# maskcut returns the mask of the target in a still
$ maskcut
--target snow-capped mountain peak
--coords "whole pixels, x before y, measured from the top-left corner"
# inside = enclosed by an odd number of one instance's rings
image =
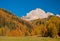
[[[27,15],[22,17],[22,19],[29,21],[32,20],[38,19],[41,18],[39,19],[46,18],[51,15],[55,15],[53,13],[49,12],[46,13],[46,12],[39,8],[35,8],[37,9],[31,11],[28,13],[27,14]]]
[[[56,16],[60,17],[59,13],[58,15],[57,13]]]

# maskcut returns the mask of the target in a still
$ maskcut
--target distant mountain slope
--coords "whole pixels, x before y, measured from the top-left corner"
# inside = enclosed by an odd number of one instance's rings
[[[39,14],[38,15],[34,15],[34,14],[36,14],[36,13],[32,13],[33,15],[30,16],[30,15],[25,16],[23,18],[19,18],[17,16],[8,11],[4,9],[0,9],[0,36],[34,36],[35,35],[35,36],[42,36],[42,37],[47,37],[50,36],[50,37],[57,37],[57,36],[60,36],[60,17],[59,16],[56,16],[51,13],[48,14],[48,17],[46,19],[45,16],[46,14],[44,15],[45,12],[44,11],[41,11],[41,12],[39,11],[39,9],[37,9],[37,13],[39,13],[40,12],[40,13],[43,13],[43,15],[41,14],[41,16],[43,16],[44,18],[38,16]],[[28,20],[30,20],[29,18],[31,18],[31,16],[36,16],[37,17],[37,16],[40,17],[36,19],[36,18],[34,18],[32,17],[34,19],[30,21],[28,21],[24,19],[26,17],[28,18]],[[35,12],[36,10],[34,11]],[[28,18],[28,17],[30,17]],[[31,14],[31,13],[30,14]],[[41,18],[41,19],[40,19]]]

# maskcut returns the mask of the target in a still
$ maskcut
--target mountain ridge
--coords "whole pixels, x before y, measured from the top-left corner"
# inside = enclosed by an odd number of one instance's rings
[[[42,37],[57,37],[57,35],[60,36],[60,28],[59,30],[60,26],[60,17],[51,15],[47,18],[45,18],[39,19],[41,18],[31,21],[27,21],[21,18],[18,18],[17,16],[6,10],[5,9],[5,12],[4,9],[0,10],[0,36],[32,36],[36,35]],[[10,13],[11,13],[11,14],[10,15]]]

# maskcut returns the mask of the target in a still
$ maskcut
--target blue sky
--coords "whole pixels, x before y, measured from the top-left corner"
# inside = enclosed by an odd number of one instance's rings
[[[47,12],[51,12],[55,14],[60,14],[60,0],[0,0],[0,8],[4,8],[10,11],[19,17],[25,16],[26,14],[27,13],[32,10],[38,8],[40,8]]]

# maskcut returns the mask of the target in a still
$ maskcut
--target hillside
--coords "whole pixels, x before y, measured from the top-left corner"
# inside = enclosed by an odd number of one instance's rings
[[[47,36],[51,37],[55,37],[60,36],[60,17],[51,15],[46,18],[42,18],[42,19],[39,18],[35,20],[29,21],[24,20],[21,18],[19,18],[15,15],[8,11],[4,9],[1,9],[0,7],[0,36],[35,36],[33,35],[43,37],[49,37]]]
[[[24,20],[20,19],[16,16],[14,15],[10,12],[4,9],[0,9],[0,36],[24,36],[24,32],[26,32],[26,29],[24,29],[28,27],[27,26],[25,26],[29,24],[23,25],[25,24]]]

